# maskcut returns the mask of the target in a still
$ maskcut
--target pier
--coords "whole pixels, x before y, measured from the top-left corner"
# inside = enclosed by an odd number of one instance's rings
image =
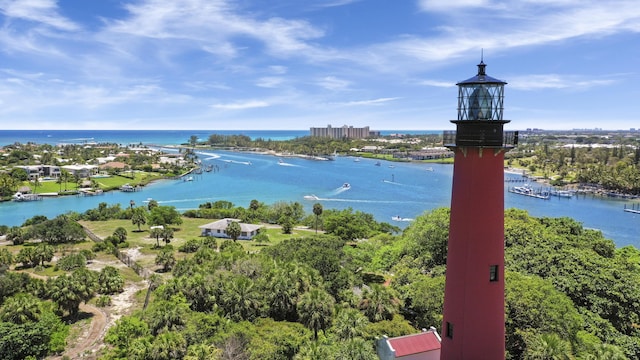
[[[629,208],[625,203],[624,210],[626,212],[640,214],[640,204],[632,204]]]

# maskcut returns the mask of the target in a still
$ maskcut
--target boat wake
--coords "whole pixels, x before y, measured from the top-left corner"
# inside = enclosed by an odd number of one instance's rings
[[[394,204],[413,203],[420,204],[423,202],[415,201],[402,201],[380,200],[371,200],[355,199],[333,198],[327,198],[319,197],[315,195],[311,194],[312,195],[305,195],[303,198],[306,200],[312,201],[335,202],[341,202],[364,203],[373,203],[390,204]],[[406,221],[411,221],[410,219]]]
[[[221,157],[220,155],[214,153],[204,152],[195,152],[198,154],[207,156],[209,157],[204,159],[204,160],[208,160],[217,159]]]
[[[300,165],[293,164],[284,162],[280,162],[279,160],[278,165],[282,166],[295,167],[300,167]]]
[[[225,159],[220,160],[227,163],[239,164],[244,165],[251,165],[253,164],[249,161],[240,161]]]

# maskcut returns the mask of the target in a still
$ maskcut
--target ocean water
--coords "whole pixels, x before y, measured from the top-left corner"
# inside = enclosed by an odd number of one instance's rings
[[[289,157],[280,158],[268,155],[222,151],[208,151],[198,153],[204,164],[214,165],[220,171],[194,175],[193,181],[165,180],[151,184],[139,192],[129,193],[116,191],[93,197],[61,197],[26,203],[8,202],[0,203],[0,224],[19,225],[32,216],[40,214],[52,217],[70,211],[82,212],[95,207],[101,202],[118,203],[124,208],[129,206],[130,199],[140,206],[151,197],[163,205],[172,205],[181,211],[197,208],[199,204],[210,201],[227,200],[237,205],[247,207],[253,198],[270,205],[278,201],[298,201],[310,214],[314,203],[319,202],[326,209],[332,208],[341,209],[350,208],[372,214],[379,221],[385,221],[404,228],[416,217],[435,208],[450,205],[453,166],[440,164],[395,163],[383,161],[377,166],[377,161],[350,157],[339,157],[334,161],[315,161]],[[640,248],[640,215],[623,212],[624,205],[634,203],[628,200],[618,200],[584,196],[569,199],[553,197],[549,200],[542,200],[511,193],[506,190],[514,183],[505,183],[505,208],[521,208],[538,217],[572,217],[588,228],[599,229],[619,246],[632,245]],[[173,137],[160,131],[138,139],[151,143],[177,144],[187,141],[190,135],[199,135],[191,131],[173,132]],[[92,137],[99,141],[105,132],[69,133],[47,134],[70,139],[69,135],[82,135],[75,138]],[[142,136],[126,133],[108,142],[128,143],[129,136]],[[298,135],[293,132],[268,132],[267,135],[286,137]],[[252,133],[266,138],[264,131]],[[210,132],[202,132],[207,138]],[[397,217],[407,221],[396,221]],[[350,188],[343,187],[346,182]]]
[[[0,130],[0,147],[18,142],[23,143],[31,142],[41,144],[80,144],[89,142],[94,143],[115,143],[124,145],[133,144],[179,145],[188,142],[191,136],[197,136],[199,140],[206,141],[211,134],[230,135],[245,135],[254,140],[258,138],[269,139],[277,141],[282,140],[288,140],[309,135],[309,130]],[[383,130],[380,134],[387,135],[398,133],[423,134],[437,134],[443,131],[423,130]]]

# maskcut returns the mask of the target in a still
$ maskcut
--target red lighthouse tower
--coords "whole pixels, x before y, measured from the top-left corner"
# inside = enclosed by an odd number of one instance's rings
[[[505,359],[504,257],[504,152],[517,144],[517,132],[503,132],[503,124],[510,122],[503,119],[503,99],[505,82],[486,75],[485,70],[486,65],[481,61],[476,76],[458,83],[458,119],[450,121],[456,124],[457,131],[444,132],[444,145],[455,152],[444,305],[441,360],[464,359]]]

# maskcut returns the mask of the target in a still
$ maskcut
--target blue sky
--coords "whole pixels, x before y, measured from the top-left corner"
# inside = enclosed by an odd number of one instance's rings
[[[637,0],[186,0],[0,0],[0,129],[303,129],[344,124],[381,130],[438,130],[455,128],[449,121],[456,118],[457,82],[474,76],[483,50],[488,75],[509,82],[505,89],[505,119],[513,120],[506,129],[640,128],[640,5]]]

